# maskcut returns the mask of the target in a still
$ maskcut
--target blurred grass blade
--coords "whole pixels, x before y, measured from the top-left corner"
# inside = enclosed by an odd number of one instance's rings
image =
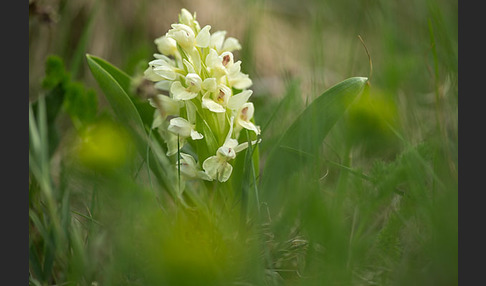
[[[31,273],[32,274],[28,277],[34,279],[31,275],[33,275],[39,279],[43,278],[42,264],[38,255],[36,251],[35,246],[34,244],[29,243],[29,268]]]
[[[270,188],[275,189],[301,167],[312,160],[315,160],[320,146],[331,129],[352,102],[363,90],[367,81],[367,77],[355,77],[344,80],[329,89],[313,101],[296,119],[283,135],[278,142],[270,152],[263,171],[262,182],[264,190]],[[272,191],[267,193],[275,194],[279,192]],[[307,156],[302,154],[309,154],[312,156]]]
[[[48,135],[46,119],[45,104],[44,97],[40,96],[38,102],[37,119],[34,114],[31,103],[29,105],[29,169],[39,183],[43,192],[46,196],[52,212],[54,207],[54,200],[50,177],[48,147],[48,141],[47,137]]]
[[[32,104],[29,103],[29,147],[31,148],[37,159],[38,154],[41,152],[41,141],[39,131],[36,125],[34,113],[32,108]]]
[[[93,29],[97,13],[100,9],[99,8],[101,2],[97,1],[94,5],[94,9],[91,9],[87,24],[83,28],[81,36],[77,44],[73,55],[71,61],[71,66],[70,71],[73,78],[77,78],[76,77],[79,71],[82,60],[85,53],[88,42],[92,34]]]

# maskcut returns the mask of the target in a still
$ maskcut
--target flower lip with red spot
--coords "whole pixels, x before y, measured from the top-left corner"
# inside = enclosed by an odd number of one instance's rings
[[[247,106],[243,108],[242,108],[241,112],[240,117],[242,120],[246,121],[248,120],[248,116],[247,114],[248,110],[248,106]]]
[[[218,95],[217,100],[218,103],[222,103],[224,102],[225,94],[221,89]]]
[[[252,119],[254,111],[254,108],[253,103],[249,102],[245,102],[241,107],[238,113],[238,116],[236,121],[237,125],[241,128],[242,127],[248,130],[253,131],[258,135],[260,134],[260,130],[250,120]]]
[[[218,113],[222,113],[226,112],[226,108],[230,99],[232,98],[232,90],[227,86],[223,84],[219,84],[217,91],[212,93],[211,92],[207,92],[203,95],[202,100],[202,107],[208,109],[213,112]]]
[[[226,67],[230,60],[230,56],[229,55],[225,55],[223,58],[222,65]]]

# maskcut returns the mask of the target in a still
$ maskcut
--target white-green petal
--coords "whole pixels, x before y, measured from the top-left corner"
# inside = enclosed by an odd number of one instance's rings
[[[210,25],[206,25],[205,27],[201,29],[195,39],[195,44],[197,47],[201,47],[204,48],[209,46],[210,40],[210,34],[209,29],[210,31],[211,27]]]
[[[204,180],[211,181],[214,179],[210,177],[206,172],[202,171],[197,171],[197,177]]]
[[[212,49],[210,49],[210,50],[207,56],[206,55],[205,63],[207,67],[212,69],[223,68],[221,60],[216,50]]]
[[[219,92],[218,94],[218,89],[216,92],[219,99],[220,96],[222,92],[223,95],[223,101],[222,105],[225,106],[227,106],[229,100],[232,96],[232,92],[231,88],[223,84],[219,84],[221,85],[218,85]]]
[[[197,178],[205,180],[211,181],[213,180],[208,174],[203,171],[200,170],[195,160],[191,155],[183,153],[180,153],[181,159],[180,157],[180,172],[191,178]],[[179,164],[176,164],[176,167],[179,166]]]
[[[213,112],[218,113],[222,113],[226,112],[226,109],[221,105],[217,103],[211,99],[209,97],[210,92],[206,92],[204,96],[202,98],[202,107],[208,109]]]
[[[156,59],[149,62],[148,65],[155,71],[163,71],[162,73],[158,72],[167,79],[173,80],[175,75],[176,65],[175,61],[171,59],[164,55],[159,54],[155,54],[153,55],[157,58]],[[164,73],[168,73],[165,76]]]
[[[226,163],[223,159],[222,161],[218,156],[213,156],[209,157],[204,161],[202,166],[204,170],[212,179],[216,179],[217,177],[218,170],[223,162]]]
[[[215,92],[217,88],[217,82],[215,78],[207,78],[203,81],[202,85],[202,89],[207,90],[205,91]]]
[[[193,129],[192,128],[190,135],[191,133],[191,139],[194,140],[199,140],[203,138],[203,135],[195,130]]]
[[[229,178],[232,172],[233,167],[227,162],[216,156],[212,156],[208,158],[203,162],[203,168],[208,175],[213,179],[216,179],[221,182],[226,182]]]
[[[175,40],[164,35],[164,36],[158,38],[154,41],[157,46],[158,51],[165,55],[175,55],[177,51],[177,44]]]
[[[169,123],[168,130],[174,134],[178,135],[181,137],[186,138],[190,136],[191,136],[192,130],[193,129],[191,124],[186,120],[185,119],[180,117],[176,117],[176,118],[171,119]]]
[[[185,59],[183,59],[183,64],[186,69],[188,73],[196,73],[196,71],[192,63],[191,63]]]
[[[230,77],[229,80],[230,84],[235,88],[240,89],[245,89],[249,88],[252,84],[252,81],[247,74],[239,73],[238,75],[234,77]]]
[[[245,143],[242,143],[236,146],[234,149],[236,153],[240,152],[246,149],[247,147],[248,149],[248,142],[243,142]],[[253,145],[257,143],[260,143],[261,141],[261,139],[259,139],[251,141],[252,146]]]
[[[226,110],[225,106],[227,105],[228,101],[231,96],[231,89],[225,85],[221,84],[220,84],[215,92],[218,99],[221,98],[222,102],[221,103],[214,100],[209,97],[211,93],[209,91],[204,94],[202,98],[202,104],[203,108],[206,108],[213,112],[220,113],[226,112]]]
[[[227,32],[225,31],[217,31],[212,34],[211,33],[210,43],[210,47],[218,51],[220,51],[223,45],[224,39]]]
[[[173,23],[175,24],[171,24],[172,29],[168,32],[170,37],[171,32],[172,33],[173,33],[181,31],[185,32],[187,37],[195,37],[194,31],[192,29],[189,25],[183,24]]]
[[[259,130],[252,122],[248,121],[244,121],[240,119],[237,120],[238,124],[242,126],[244,128],[251,131],[254,131],[257,135],[261,133],[260,132]]]
[[[232,172],[233,168],[228,162],[224,162],[218,171],[218,180],[221,182],[226,182],[229,178]]]
[[[193,92],[199,92],[201,88],[202,81],[199,75],[195,73],[188,73],[186,76],[186,84],[188,87],[188,91]]]
[[[167,133],[168,138],[164,138],[167,145],[168,149],[166,153],[167,156],[171,156],[177,153],[178,151],[178,146],[180,150],[184,145],[185,143],[185,138],[181,137],[169,132],[168,135]]]
[[[159,110],[155,110],[154,115],[154,117],[151,128],[154,129],[158,127],[162,124],[164,120],[161,115]]]
[[[161,94],[157,94],[155,97],[151,98],[148,99],[149,104],[153,107],[157,108],[158,112],[158,113],[161,117],[161,120],[163,120],[169,115],[179,115],[179,109],[180,107],[178,103],[167,96]]]
[[[185,87],[183,87],[181,83],[177,81],[176,81],[171,85],[170,92],[172,95],[173,99],[178,100],[189,100],[196,97],[197,95],[197,93],[187,91]]]
[[[199,31],[201,30],[200,25],[198,21],[194,20],[193,22],[194,29],[195,31]],[[194,12],[194,19],[196,18],[196,12]]]
[[[247,118],[246,120],[250,120],[253,116],[254,112],[254,106],[252,102],[248,102],[244,104],[243,104],[241,108],[241,112],[243,112],[244,109],[247,108],[246,112],[244,113]]]
[[[179,21],[183,24],[190,26],[194,20],[194,19],[190,12],[184,8],[182,8],[181,11],[179,19]]]
[[[218,148],[217,152],[221,155],[227,159],[234,159],[236,156],[235,148],[238,144],[238,142],[234,139],[230,139],[229,141],[225,142],[225,143],[222,147]],[[227,143],[231,143],[229,144],[227,146]]]
[[[168,56],[161,54],[154,53],[156,54],[153,54],[154,58],[156,58],[156,59],[149,62],[149,65],[152,66],[166,65],[175,66],[175,61],[168,57]]]
[[[236,76],[240,73],[241,67],[241,62],[240,60],[236,62],[235,62],[230,66],[227,69],[229,77],[230,76]]]
[[[158,105],[155,99],[153,98],[148,98],[148,101],[151,106],[155,108],[158,108]]]
[[[173,100],[173,99],[168,96],[161,94],[157,94],[153,99],[148,99],[152,106],[153,106],[160,109],[162,115],[164,120],[168,115],[179,115],[179,113],[181,106],[181,102]]]
[[[230,51],[239,50],[242,48],[240,44],[237,39],[232,37],[228,37],[224,42],[224,43],[221,49],[223,51]]]
[[[237,140],[230,137],[232,132],[231,127],[229,133],[229,139],[228,137],[223,145],[223,147],[234,149],[238,144],[238,142]]]
[[[180,164],[176,163],[176,167],[179,167],[181,172],[190,177],[193,178],[197,176],[197,168],[195,160],[192,156],[184,153],[180,153],[181,158],[180,159]]]
[[[240,109],[238,113],[237,122],[237,124],[248,130],[254,131],[257,135],[260,134],[260,130],[249,120],[253,117],[254,109],[253,103],[249,102],[243,104]]]
[[[153,69],[154,73],[155,73],[160,76],[164,79],[169,80],[175,80],[177,75],[173,67],[165,66],[155,66]]]
[[[211,111],[217,113],[223,113],[227,110],[224,107],[210,99],[204,98],[203,97],[202,104],[203,108],[209,109]]]
[[[252,94],[253,91],[251,90],[245,90],[229,98],[227,107],[230,109],[235,110],[237,110],[245,104],[248,100]]]
[[[162,79],[164,80],[160,80],[155,83],[154,87],[157,89],[165,91],[169,91],[172,83],[173,82],[168,80]]]
[[[178,30],[170,30],[168,33],[168,35],[176,41],[179,45],[185,49],[191,47],[192,47],[194,38],[191,39],[191,35],[186,31],[180,29]],[[193,34],[192,29],[191,32]]]
[[[241,67],[241,61],[237,61],[227,69],[228,71],[228,80],[230,84],[234,87],[238,89],[245,89],[249,88],[252,84],[252,82],[248,75],[241,72],[240,73]]]
[[[188,121],[185,119],[181,117],[177,117],[172,119],[171,119],[169,123],[168,130],[169,131],[184,138],[190,137],[194,140],[198,140],[203,138],[203,135],[195,130],[194,131],[194,126]]]
[[[192,49],[188,51],[188,53],[190,57],[190,59],[195,69],[196,73],[199,73],[201,70],[201,59],[199,53],[195,47],[192,48]]]
[[[186,50],[190,49],[194,46],[195,36],[194,31],[188,26],[184,24],[172,24],[171,27],[174,28],[168,31],[167,36],[173,38],[180,46]]]
[[[194,158],[190,155],[185,153],[180,153],[181,159],[190,166],[193,167],[197,166],[196,165],[196,162]]]
[[[152,67],[148,67],[144,72],[144,77],[149,80],[152,81],[156,82],[158,81],[165,80],[165,78],[159,75],[154,72]]]

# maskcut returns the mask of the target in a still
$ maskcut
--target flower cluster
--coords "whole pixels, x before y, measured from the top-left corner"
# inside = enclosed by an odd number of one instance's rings
[[[237,140],[244,128],[258,137],[261,129],[253,121],[254,105],[248,101],[253,92],[248,88],[253,84],[248,75],[241,72],[241,61],[235,61],[233,51],[241,49],[240,43],[234,37],[226,37],[226,31],[210,32],[211,26],[207,25],[202,28],[196,20],[196,14],[192,15],[186,9],[182,9],[179,15],[179,22],[171,25],[171,29],[165,34],[154,41],[160,53],[154,54],[154,60],[150,61],[143,75],[149,80],[155,82],[154,87],[162,92],[149,100],[151,105],[156,108],[152,128],[157,128],[167,144],[167,155],[180,154],[177,167],[188,177],[224,182],[228,180],[232,172],[231,160],[235,158],[236,153],[248,148],[248,142],[239,144]],[[184,146],[203,162],[201,171],[194,156],[181,152]],[[202,147],[196,148],[196,141],[203,142]],[[258,142],[254,139],[252,145]]]

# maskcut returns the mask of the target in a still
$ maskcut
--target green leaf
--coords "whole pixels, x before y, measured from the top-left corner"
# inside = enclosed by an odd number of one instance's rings
[[[277,189],[295,172],[299,170],[304,165],[318,158],[318,153],[323,141],[331,129],[335,124],[343,115],[348,107],[352,102],[363,90],[368,79],[364,77],[354,77],[345,80],[337,84],[329,89],[307,106],[307,107],[296,119],[282,136],[278,142],[270,152],[263,171],[262,180],[263,187],[268,195],[283,195]]]
[[[170,182],[167,181],[169,176],[170,166],[161,166],[156,162],[163,163],[160,159],[156,161],[156,159],[151,152],[147,155],[148,135],[144,128],[144,123],[133,101],[129,96],[131,82],[131,78],[125,73],[104,60],[100,58],[90,55],[86,55],[89,67],[94,77],[103,91],[117,118],[132,135],[139,153],[142,157],[151,156],[148,158],[149,165],[161,186],[168,190],[170,195],[174,198],[174,192]]]
[[[43,275],[42,266],[42,264],[36,249],[35,245],[31,243],[29,243],[29,268],[32,273],[30,274],[35,276],[34,277],[38,279],[42,279]]]
[[[104,60],[100,58],[91,55],[87,55],[89,65],[91,70],[92,69],[91,65],[95,64],[105,71],[110,75],[112,79],[116,81],[121,89],[123,90],[126,95],[125,97],[129,99],[137,111],[138,115],[145,126],[145,127],[150,128],[153,118],[154,108],[149,105],[148,101],[142,101],[132,96],[131,88],[132,86],[132,80],[130,76],[121,70]],[[89,64],[91,60],[92,64]]]
[[[105,95],[115,114],[120,122],[124,123],[127,129],[132,129],[136,132],[140,132],[144,131],[144,125],[140,116],[135,106],[129,97],[128,94],[130,83],[130,77],[106,61],[91,55],[87,55],[87,59],[89,67],[94,77]]]

